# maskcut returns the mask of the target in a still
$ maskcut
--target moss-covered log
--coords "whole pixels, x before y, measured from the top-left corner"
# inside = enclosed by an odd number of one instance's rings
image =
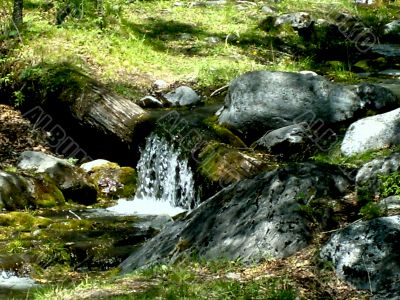
[[[20,78],[23,85],[22,93],[24,100],[21,106],[26,116],[51,134],[51,145],[58,152],[64,155],[102,157],[119,161],[126,156],[132,156],[130,149],[135,149],[139,141],[144,135],[144,128],[148,128],[147,124],[143,126],[149,116],[144,110],[128,99],[114,93],[98,82],[91,78],[75,67],[66,64],[56,65],[41,64],[24,70],[21,74]]]

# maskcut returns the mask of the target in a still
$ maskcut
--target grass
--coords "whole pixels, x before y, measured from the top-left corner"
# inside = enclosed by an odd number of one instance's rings
[[[83,68],[92,75],[121,93],[136,99],[146,93],[156,79],[162,79],[171,84],[188,83],[200,89],[213,88],[225,85],[232,79],[247,71],[264,69],[290,71],[312,69],[314,65],[313,56],[298,56],[285,53],[277,49],[275,33],[268,33],[262,30],[258,24],[267,16],[260,11],[264,3],[254,1],[255,5],[230,2],[226,5],[212,6],[193,6],[191,2],[182,1],[182,6],[174,5],[174,0],[150,1],[141,1],[105,0],[102,15],[96,14],[95,1],[87,0],[80,1],[68,0],[74,9],[61,24],[55,25],[56,17],[65,5],[62,1],[56,1],[54,6],[44,4],[38,0],[25,1],[24,29],[20,32],[22,41],[12,54],[19,64],[34,65],[43,62],[56,64],[66,61]],[[356,7],[351,1],[344,0],[336,1],[286,1],[273,4],[278,13],[284,13],[301,10],[310,11],[317,17],[327,17],[332,11],[348,12],[361,16],[367,25],[385,22],[395,18],[394,10],[383,5],[379,5],[372,9]],[[332,70],[330,76],[339,80],[354,80],[347,70]],[[296,34],[290,31],[284,39],[288,44],[297,45],[303,43]],[[11,10],[10,6],[2,11]]]
[[[296,292],[291,283],[287,278],[276,276],[260,276],[260,278],[252,278],[243,274],[245,268],[241,265],[226,261],[213,261],[209,262],[190,262],[180,263],[173,266],[161,265],[127,275],[115,277],[107,280],[91,279],[71,287],[51,287],[37,291],[34,299],[75,299],[87,295],[90,299],[90,293],[100,298],[115,299],[238,299],[296,299]],[[214,269],[217,264],[219,269]]]

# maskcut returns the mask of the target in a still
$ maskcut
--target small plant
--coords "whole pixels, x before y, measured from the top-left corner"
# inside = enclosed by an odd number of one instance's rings
[[[362,207],[360,211],[360,214],[364,219],[369,220],[380,217],[382,217],[384,214],[380,207],[376,203],[372,202],[369,202],[369,203]]]
[[[400,195],[400,172],[395,172],[388,175],[381,175],[377,177],[380,179],[381,185],[381,196],[385,198],[394,195]]]

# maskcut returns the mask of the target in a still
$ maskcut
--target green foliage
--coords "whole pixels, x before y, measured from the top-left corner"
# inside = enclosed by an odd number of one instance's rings
[[[400,172],[393,172],[393,173],[386,175],[380,175],[378,176],[381,184],[380,186],[381,190],[381,194],[384,198],[395,195],[398,196],[400,195]]]
[[[370,202],[364,206],[360,209],[360,214],[364,219],[369,220],[373,219],[374,218],[382,217],[384,214],[384,213],[378,205],[379,204],[377,204],[373,202]]]

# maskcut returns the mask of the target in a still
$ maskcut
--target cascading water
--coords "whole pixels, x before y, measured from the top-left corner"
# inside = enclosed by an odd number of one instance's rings
[[[183,158],[181,151],[168,142],[165,138],[160,137],[155,134],[151,134],[146,140],[145,148],[141,152],[141,157],[137,165],[138,177],[138,189],[135,196],[132,200],[121,199],[117,206],[110,208],[109,210],[127,214],[131,213],[144,214],[168,214],[173,215],[178,213],[195,207],[198,203],[195,193],[193,174],[188,164],[187,159]]]

